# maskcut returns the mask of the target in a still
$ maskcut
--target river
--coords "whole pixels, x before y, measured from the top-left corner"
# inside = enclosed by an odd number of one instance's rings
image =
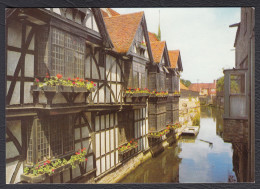
[[[219,183],[236,182],[237,178],[233,170],[233,165],[232,161],[233,151],[231,143],[225,143],[222,138],[223,132],[223,120],[221,115],[223,114],[222,110],[211,107],[201,107],[200,131],[197,137],[181,137],[174,145],[169,147],[156,157],[149,159],[120,181],[120,183],[210,183]]]

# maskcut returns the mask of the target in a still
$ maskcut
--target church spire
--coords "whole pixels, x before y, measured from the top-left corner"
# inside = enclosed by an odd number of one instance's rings
[[[158,35],[158,40],[161,41],[161,36],[160,23],[160,9],[159,12],[159,21],[158,30],[158,34],[157,37]]]

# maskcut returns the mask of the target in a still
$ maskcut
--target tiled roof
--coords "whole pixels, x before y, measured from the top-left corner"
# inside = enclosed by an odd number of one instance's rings
[[[149,32],[148,31],[150,43],[151,42],[159,41],[156,36],[155,33]]]
[[[178,60],[180,53],[180,51],[178,50],[169,50],[168,53],[169,55],[171,68],[176,68]]]
[[[141,22],[141,20],[144,14],[144,12],[137,12],[139,13],[124,14],[116,16],[108,17],[104,17],[104,20],[109,34],[115,48],[115,51],[119,53],[124,53],[128,52],[129,49],[132,44],[133,41],[138,28]]]
[[[161,61],[161,60],[165,46],[166,42],[164,41],[157,41],[149,43],[151,44],[151,48],[155,64],[156,63],[160,63]]]
[[[184,84],[180,82],[180,89],[183,90],[189,90],[189,88],[187,88]]]
[[[108,17],[121,15],[119,13],[110,8],[101,8],[101,10],[103,17]]]
[[[215,91],[211,91],[210,89],[216,89],[216,84],[217,83],[194,83],[189,86],[189,90],[200,92],[200,89],[209,89],[209,95],[210,94],[215,94],[216,92],[216,90]]]

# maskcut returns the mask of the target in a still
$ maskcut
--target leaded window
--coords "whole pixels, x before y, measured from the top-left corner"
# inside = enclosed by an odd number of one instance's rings
[[[50,118],[42,120],[38,118],[32,126],[28,126],[27,131],[27,140],[28,144],[27,153],[27,163],[38,163],[46,160],[52,158],[58,158],[62,156],[70,153],[74,151],[74,139],[73,120],[73,116],[51,116]],[[37,155],[35,160],[33,154]]]
[[[45,72],[50,72],[50,74],[54,76],[61,73],[64,77],[79,77],[84,78],[84,67],[85,45],[84,40],[80,40],[82,39],[62,30],[55,28],[51,28],[50,33],[47,27],[42,29],[39,33],[38,38],[39,43],[38,44],[39,48],[38,53],[38,76],[45,76]],[[48,46],[50,39],[52,44]],[[51,37],[49,37],[49,33]]]

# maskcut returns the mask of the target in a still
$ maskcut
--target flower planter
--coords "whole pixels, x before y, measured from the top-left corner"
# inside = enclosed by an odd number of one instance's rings
[[[54,86],[44,86],[41,88],[35,85],[32,85],[31,88],[32,91],[36,91],[53,92],[57,93],[61,92],[65,92],[69,93],[76,92],[92,92],[93,90],[93,88],[89,90],[83,87],[66,86],[60,86],[62,85]]]
[[[121,162],[127,159],[133,155],[134,155],[135,151],[135,147],[132,147],[123,151],[118,151],[119,158],[119,162],[120,160]]]
[[[46,173],[42,174],[39,174],[35,176],[36,175],[30,174],[23,174],[20,176],[20,180],[28,183],[38,183],[42,182],[47,179],[45,178],[52,176]],[[54,169],[54,171],[52,175],[54,175],[64,171],[72,167],[70,164],[66,164],[66,165],[61,166]],[[80,164],[79,160],[78,160],[74,162],[74,165]]]
[[[144,104],[146,103],[146,99],[150,96],[149,95],[148,93],[136,93],[130,94],[132,93],[126,93],[124,97],[125,103],[136,104]]]

